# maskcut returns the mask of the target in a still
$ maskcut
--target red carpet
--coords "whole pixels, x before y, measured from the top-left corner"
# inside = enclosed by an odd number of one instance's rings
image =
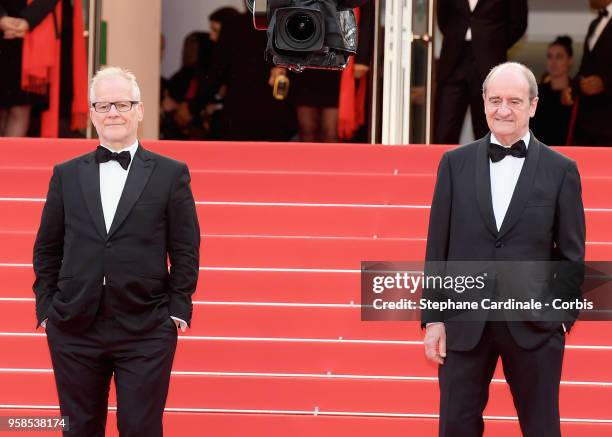
[[[149,148],[189,163],[203,236],[201,278],[195,298],[193,329],[180,336],[165,418],[166,435],[187,437],[354,436],[436,436],[438,400],[436,370],[423,357],[422,334],[416,322],[361,322],[358,305],[360,260],[407,260],[423,258],[430,199],[438,161],[445,148],[429,146],[397,147],[346,145],[148,142]],[[0,139],[0,147],[21,152],[4,156],[0,165],[0,400],[0,416],[58,414],[58,405],[44,331],[35,331],[31,262],[32,246],[53,164],[93,149],[95,142],[68,140]],[[600,437],[612,435],[612,322],[579,322],[568,338],[561,388],[561,412],[564,437]],[[583,179],[583,197],[587,211],[587,255],[590,260],[612,260],[612,149],[564,148],[563,152],[577,160]],[[498,368],[491,389],[484,435],[499,437],[520,436],[511,397]],[[107,435],[116,437],[113,395]]]

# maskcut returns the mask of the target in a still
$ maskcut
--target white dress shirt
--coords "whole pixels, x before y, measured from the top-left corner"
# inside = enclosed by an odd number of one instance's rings
[[[509,155],[499,161],[494,163],[489,159],[490,167],[491,190],[493,209],[498,232],[501,227],[509,206],[519,177],[526,158],[520,158]],[[526,134],[522,139],[528,151],[530,137],[530,133],[528,130]],[[491,143],[502,145],[491,132]],[[561,325],[564,332],[567,332],[565,324],[563,322]]]
[[[596,44],[603,31],[609,22],[612,17],[612,2],[605,8],[608,12],[607,16],[603,17],[596,27],[588,41],[588,46],[590,51],[592,51]]]
[[[130,169],[138,146],[138,142],[135,143],[123,149],[117,151],[103,145],[102,146],[113,152],[119,153],[125,151],[130,153],[131,160],[127,170],[122,168],[118,161],[114,160],[99,164],[100,192],[104,219],[107,232],[109,231],[117,209],[118,204],[122,194],[127,178]]]
[[[112,160],[99,164],[100,194],[105,224],[107,233],[108,233],[112,224],[122,193],[136,152],[138,148],[138,141],[125,148],[117,151],[110,148],[102,144],[102,146],[111,151],[119,153],[127,150],[130,154],[131,159],[127,171],[122,168],[118,161]],[[171,316],[172,319],[180,323],[180,327],[183,332],[186,330],[187,324],[183,319]],[[46,320],[40,325],[46,328]],[[103,279],[103,285],[107,284],[105,276]]]
[[[478,0],[468,0],[469,2],[469,7],[471,12],[473,12],[478,2]],[[469,26],[466,32],[465,39],[466,41],[470,41],[472,40],[472,36],[471,29]]]
[[[493,208],[497,229],[500,230],[507,211],[516,185],[525,160],[525,158],[519,158],[509,155],[503,159],[494,163],[489,159],[490,167],[491,193]],[[528,149],[530,134],[528,130],[527,133],[522,139]],[[491,134],[491,143],[502,145],[497,139],[494,134]]]

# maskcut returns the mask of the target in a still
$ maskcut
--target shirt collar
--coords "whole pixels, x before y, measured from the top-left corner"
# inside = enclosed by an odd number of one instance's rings
[[[115,152],[119,153],[125,151],[129,151],[131,159],[133,160],[139,144],[138,141],[137,141],[132,144],[120,150],[114,150],[109,147],[104,145],[105,144],[99,144],[103,147],[111,151],[111,152]]]
[[[528,149],[530,140],[530,132],[528,129],[527,132],[523,138],[522,136],[522,139],[526,147],[526,149]],[[502,145],[500,141],[499,142],[493,133],[491,133],[490,142],[495,144]]]
[[[603,9],[606,9],[608,12],[607,16],[603,18],[609,20],[612,16],[612,3],[610,3]]]

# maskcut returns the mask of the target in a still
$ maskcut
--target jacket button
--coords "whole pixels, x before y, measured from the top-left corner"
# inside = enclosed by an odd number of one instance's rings
[[[495,247],[497,248],[501,248],[505,245],[501,242],[503,241],[499,241],[499,240],[495,242]]]
[[[107,242],[105,245],[106,248],[110,248],[112,246],[111,242]]]

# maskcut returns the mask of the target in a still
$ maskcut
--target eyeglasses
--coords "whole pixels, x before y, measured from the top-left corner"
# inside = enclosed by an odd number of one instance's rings
[[[126,112],[130,111],[133,105],[139,103],[139,101],[120,101],[116,102],[98,102],[92,103],[92,106],[96,112],[101,113],[106,113],[110,111],[112,106],[114,106],[118,112]]]

